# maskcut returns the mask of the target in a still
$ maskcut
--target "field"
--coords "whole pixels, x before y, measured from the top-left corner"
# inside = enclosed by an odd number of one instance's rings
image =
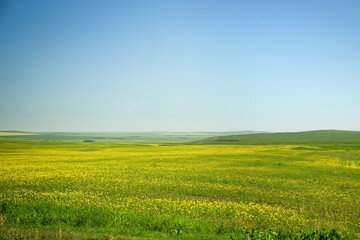
[[[111,141],[116,142],[146,142],[150,143],[165,142],[179,143],[184,142],[189,142],[204,139],[215,136],[221,136],[237,134],[244,134],[253,133],[253,131],[227,132],[128,132],[90,133],[66,133],[62,132],[58,133],[54,133],[48,132],[49,133],[39,132],[35,133],[16,131],[18,132],[10,131],[0,132],[0,136],[2,139],[31,140],[38,140],[61,141],[86,141],[107,142]]]
[[[34,133],[18,132],[0,132],[0,137],[10,137],[8,136],[12,137],[17,136],[15,137],[23,136],[21,137],[26,136],[33,136],[38,135]]]
[[[266,144],[258,145],[137,143],[25,140],[1,138],[0,146],[0,239],[54,239],[59,238],[88,239],[268,239],[303,238],[314,239],[322,237],[335,238],[360,239],[360,143]]]

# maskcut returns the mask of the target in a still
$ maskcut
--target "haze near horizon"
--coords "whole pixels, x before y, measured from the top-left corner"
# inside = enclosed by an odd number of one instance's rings
[[[296,131],[322,129],[360,130],[360,26],[360,1],[263,1],[102,1],[35,1],[2,1],[0,7],[0,130],[89,132],[94,131],[232,131],[250,130],[267,131]]]

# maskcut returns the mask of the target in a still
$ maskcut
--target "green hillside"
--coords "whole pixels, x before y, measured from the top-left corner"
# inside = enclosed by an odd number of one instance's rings
[[[356,143],[360,142],[360,132],[358,131],[327,130],[319,130],[315,131],[297,132],[275,133],[262,133],[241,135],[217,136],[193,142],[199,144],[270,144],[293,143]]]

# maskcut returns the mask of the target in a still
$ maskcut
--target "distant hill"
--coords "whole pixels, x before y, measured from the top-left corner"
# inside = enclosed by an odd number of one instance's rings
[[[360,143],[360,132],[358,131],[327,130],[319,130],[315,131],[297,132],[273,133],[260,133],[240,135],[216,136],[200,140],[192,143],[199,144],[271,144],[294,143]]]

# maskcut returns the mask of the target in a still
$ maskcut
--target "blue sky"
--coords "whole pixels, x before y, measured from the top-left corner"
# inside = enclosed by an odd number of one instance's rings
[[[18,0],[0,2],[0,130],[10,129],[32,131],[212,131],[240,130],[295,131],[318,129],[337,129],[360,130],[360,1],[356,0],[252,1],[170,1],[166,0],[144,1],[37,1]]]

